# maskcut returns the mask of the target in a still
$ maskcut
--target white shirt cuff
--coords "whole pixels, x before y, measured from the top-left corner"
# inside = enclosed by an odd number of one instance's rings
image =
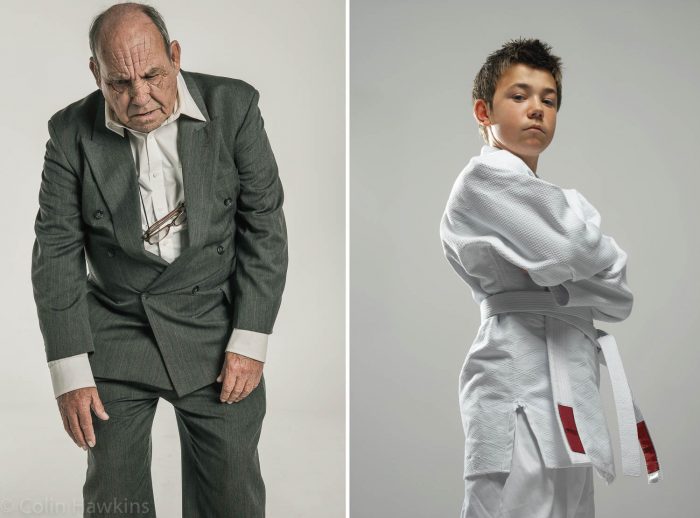
[[[250,330],[234,329],[230,337],[226,348],[226,352],[232,352],[263,362],[265,362],[267,352],[268,340],[269,335],[264,333],[255,332]]]
[[[56,398],[67,392],[80,388],[96,386],[93,376],[87,353],[84,353],[72,356],[48,362],[54,393]]]

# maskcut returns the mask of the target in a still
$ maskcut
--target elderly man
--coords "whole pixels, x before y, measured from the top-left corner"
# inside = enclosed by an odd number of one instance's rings
[[[242,81],[180,71],[180,43],[171,40],[160,14],[151,7],[133,3],[114,5],[96,17],[90,30],[90,68],[99,89],[51,117],[35,230],[32,271],[35,298],[51,376],[65,430],[77,445],[87,450],[87,474],[84,489],[84,516],[155,516],[150,470],[152,421],[160,397],[174,405],[182,445],[183,517],[263,517],[265,493],[257,456],[257,444],[266,407],[262,371],[269,336],[279,308],[287,267],[287,250],[282,188],[257,104],[258,91]]]

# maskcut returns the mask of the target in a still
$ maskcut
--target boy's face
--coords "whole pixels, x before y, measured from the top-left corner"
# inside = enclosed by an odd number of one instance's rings
[[[506,70],[497,82],[492,109],[488,109],[484,100],[477,100],[474,107],[474,113],[478,120],[488,128],[491,144],[510,151],[524,160],[532,168],[532,161],[536,167],[537,157],[551,142],[555,132],[557,108],[556,82],[550,72],[521,64],[515,64]]]

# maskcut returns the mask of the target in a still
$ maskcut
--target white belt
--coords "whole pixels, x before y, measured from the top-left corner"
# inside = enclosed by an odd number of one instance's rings
[[[559,426],[572,463],[581,463],[587,459],[574,419],[574,403],[569,374],[569,365],[564,344],[572,325],[587,336],[603,353],[598,355],[599,361],[607,366],[612,386],[619,428],[623,474],[639,477],[643,471],[639,451],[640,446],[644,454],[649,482],[657,482],[660,478],[659,462],[649,433],[641,412],[634,402],[614,337],[594,327],[590,307],[564,307],[557,305],[550,291],[515,291],[492,295],[483,300],[480,306],[482,321],[497,314],[516,312],[535,313],[546,317],[546,337],[555,415],[559,416]],[[598,459],[590,458],[593,465],[599,464]]]

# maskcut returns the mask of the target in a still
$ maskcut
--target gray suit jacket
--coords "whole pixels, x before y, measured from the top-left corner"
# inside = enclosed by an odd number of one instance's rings
[[[287,270],[287,246],[282,187],[257,103],[258,91],[242,81],[181,71],[190,92],[207,121],[198,121],[182,116],[178,121],[178,150],[183,169],[184,195],[187,208],[189,245],[172,264],[143,249],[137,174],[128,139],[105,128],[103,95],[99,90],[58,112],[49,120],[49,133],[35,227],[36,237],[32,259],[32,282],[48,361],[88,352],[94,376],[139,382],[159,387],[174,388],[180,396],[215,381],[223,361],[226,344],[233,327],[270,334],[280,305]]]

